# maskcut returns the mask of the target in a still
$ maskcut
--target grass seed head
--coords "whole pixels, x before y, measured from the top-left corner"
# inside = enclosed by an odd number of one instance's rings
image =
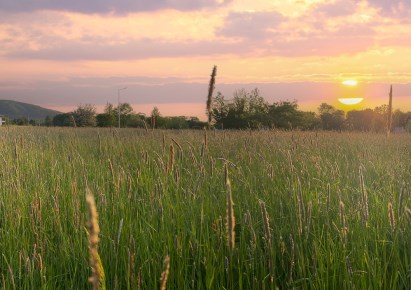
[[[235,233],[234,229],[235,225],[235,220],[233,204],[231,189],[231,184],[229,179],[227,175],[226,180],[226,220],[227,218],[226,224],[227,244],[230,250],[233,250],[235,246]]]
[[[97,289],[105,290],[105,275],[103,265],[100,257],[98,251],[99,236],[100,230],[98,222],[98,214],[95,203],[94,197],[91,192],[87,190],[86,200],[88,206],[89,216],[87,224],[87,229],[89,245],[90,259],[90,265],[92,273],[91,277],[89,279],[90,283],[92,284],[93,290],[99,290]]]
[[[160,280],[161,282],[161,290],[165,290],[166,288],[166,284],[168,279],[170,266],[170,259],[168,255],[167,255],[164,260],[163,272],[162,272]]]
[[[390,202],[389,201],[388,206],[389,220],[392,233],[393,232],[394,232],[396,224],[395,219],[392,203]]]

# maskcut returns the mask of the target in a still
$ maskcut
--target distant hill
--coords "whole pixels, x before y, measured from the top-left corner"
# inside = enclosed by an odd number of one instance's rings
[[[8,100],[0,100],[0,115],[4,115],[12,119],[24,117],[28,117],[30,119],[43,120],[48,116],[53,117],[56,115],[62,113],[57,111],[44,108],[39,106],[26,103]]]

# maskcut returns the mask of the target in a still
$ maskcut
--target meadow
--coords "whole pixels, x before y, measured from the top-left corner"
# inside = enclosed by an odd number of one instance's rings
[[[87,191],[94,196],[100,227],[98,249],[105,276],[106,289],[160,289],[165,260],[170,259],[166,289],[411,289],[411,134],[394,134],[390,136],[366,133],[250,131],[149,131],[133,129],[29,128],[1,127],[0,135],[0,289],[90,289],[89,214],[86,199]]]

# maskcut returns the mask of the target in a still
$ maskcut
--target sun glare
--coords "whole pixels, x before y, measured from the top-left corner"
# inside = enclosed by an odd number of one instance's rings
[[[355,80],[346,80],[341,83],[344,85],[351,86],[355,86],[359,83]]]
[[[358,104],[364,100],[364,98],[339,98],[338,101],[343,104],[348,105],[353,105]]]

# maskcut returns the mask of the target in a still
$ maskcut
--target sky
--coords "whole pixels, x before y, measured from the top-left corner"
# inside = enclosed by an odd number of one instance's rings
[[[100,112],[106,103],[129,102],[136,112],[150,113],[156,105],[162,115],[180,115],[205,117],[205,105],[209,79],[213,66],[218,65],[215,92],[220,92],[228,99],[232,98],[235,91],[243,88],[249,91],[257,87],[268,103],[296,100],[301,110],[314,111],[323,101],[345,110],[352,109],[338,103],[337,99],[343,97],[363,97],[364,101],[355,108],[370,108],[387,103],[389,88],[393,84],[394,108],[411,111],[411,0],[194,0],[0,0],[0,98],[26,102],[67,112],[82,104],[94,104]],[[355,87],[344,86],[340,82],[353,78],[359,82]]]

